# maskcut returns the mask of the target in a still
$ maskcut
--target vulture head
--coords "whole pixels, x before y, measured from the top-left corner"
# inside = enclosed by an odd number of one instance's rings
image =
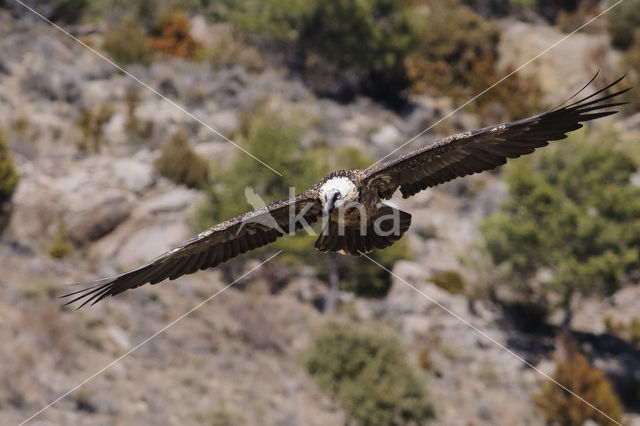
[[[334,177],[325,182],[320,189],[319,194],[324,213],[327,214],[333,210],[338,209],[347,204],[357,202],[359,198],[359,192],[357,187],[348,177]]]

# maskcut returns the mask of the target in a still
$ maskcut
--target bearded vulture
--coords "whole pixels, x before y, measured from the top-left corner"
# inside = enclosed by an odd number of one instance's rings
[[[621,81],[624,76],[594,93],[568,105],[569,101],[578,95],[594,80],[596,76],[592,80],[562,105],[534,117],[457,134],[365,170],[342,170],[333,172],[304,192],[292,198],[277,201],[214,226],[142,266],[119,275],[91,282],[82,289],[62,296],[71,298],[66,304],[81,300],[83,306],[146,284],[155,284],[218,265],[238,255],[273,242],[278,238],[322,217],[325,226],[314,247],[320,251],[357,255],[390,246],[406,232],[411,222],[411,215],[385,204],[380,200],[389,200],[398,189],[405,199],[427,188],[464,176],[492,169],[505,163],[507,159],[529,154],[553,141],[564,139],[567,133],[583,127],[580,123],[617,113],[609,108],[625,104],[612,100],[630,89],[619,90],[609,94],[605,92]]]

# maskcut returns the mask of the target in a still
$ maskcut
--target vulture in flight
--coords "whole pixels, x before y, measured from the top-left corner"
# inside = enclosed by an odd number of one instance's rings
[[[365,170],[342,170],[333,172],[305,191],[293,197],[274,202],[213,226],[142,266],[119,275],[90,282],[83,289],[61,296],[70,298],[67,304],[81,300],[83,306],[146,284],[155,284],[219,265],[240,254],[271,243],[285,234],[290,234],[321,217],[324,229],[314,245],[318,251],[357,255],[390,246],[406,232],[411,222],[411,215],[385,204],[382,200],[389,200],[398,189],[405,199],[425,189],[456,178],[493,169],[505,163],[507,159],[529,154],[553,141],[564,139],[567,133],[582,127],[584,122],[617,113],[610,108],[625,104],[614,99],[630,89],[606,92],[622,80],[624,76],[592,94],[572,103],[567,103],[577,96],[594,80],[595,76],[587,85],[562,105],[536,116],[450,136]]]

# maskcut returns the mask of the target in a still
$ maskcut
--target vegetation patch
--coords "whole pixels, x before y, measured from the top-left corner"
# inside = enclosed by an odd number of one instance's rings
[[[428,280],[434,283],[434,284],[452,294],[458,294],[464,292],[465,288],[465,282],[463,276],[457,271],[452,269],[434,273]]]
[[[346,410],[349,418],[362,425],[378,424],[397,425],[414,422],[419,424],[434,416],[433,407],[427,395],[426,387],[417,371],[407,361],[401,344],[395,338],[376,333],[363,331],[350,324],[328,323],[316,336],[312,345],[305,355],[304,364],[307,370],[317,381],[320,386],[336,395]]]
[[[589,365],[587,358],[582,354],[574,343],[567,343],[561,340],[559,353],[555,358],[556,371],[552,378],[560,383],[605,413],[619,424],[622,420],[623,407],[610,382],[606,377],[603,371]],[[569,426],[581,426],[590,419],[601,425],[615,425],[612,421],[593,408],[569,393],[551,381],[547,381],[542,388],[541,393],[534,396],[534,400],[549,421],[557,424]]]
[[[631,177],[639,167],[631,153],[614,143],[620,136],[613,132],[601,132],[588,138],[582,133],[572,134],[567,142],[558,142],[533,156],[512,162],[507,172],[508,195],[498,211],[484,221],[480,228],[485,240],[485,248],[497,269],[495,279],[509,285],[530,301],[537,300],[546,304],[549,293],[559,295],[559,306],[568,310],[571,296],[576,293],[610,295],[618,289],[627,275],[640,267],[640,189],[631,183]]]
[[[179,131],[172,135],[162,148],[160,157],[154,163],[155,169],[162,175],[179,184],[194,188],[202,188],[207,181],[209,167],[208,162],[193,151],[189,144],[187,134],[183,131]]]
[[[111,107],[107,105],[102,105],[96,108],[86,108],[81,111],[76,122],[81,131],[82,135],[76,145],[78,150],[83,153],[99,153],[102,147],[104,128],[113,115],[113,111]]]
[[[630,87],[640,87],[640,30],[635,38],[635,41],[629,47],[625,53],[620,67],[621,69],[621,74],[627,74],[626,84]],[[625,100],[629,104],[623,107],[628,114],[632,114],[640,112],[640,96],[638,96],[637,90],[632,90],[625,94]]]
[[[304,74],[308,83],[321,93],[342,97],[349,97],[360,91],[382,100],[394,101],[409,85],[404,59],[417,45],[417,21],[408,2],[401,0],[367,0],[363,1],[319,0],[306,1],[302,0],[237,0],[233,19],[238,28],[272,42],[286,45],[292,53],[288,59],[291,67]]]
[[[497,46],[501,32],[499,24],[495,21],[485,19],[459,0],[421,0],[417,2],[416,13],[422,17],[424,22],[418,49],[406,58],[407,70],[411,85],[411,92],[432,94],[438,93],[450,96],[457,102],[464,102],[497,82],[502,77],[495,68],[498,58]],[[538,113],[542,103],[542,94],[532,79],[527,79],[516,73],[505,81],[477,99],[471,106],[474,111],[481,114],[486,110],[492,110],[497,115],[487,119],[502,121],[514,118],[523,118],[534,113]]]
[[[615,321],[610,315],[604,318],[605,326],[609,332],[613,333],[627,340],[636,345],[640,345],[640,318],[633,316],[629,322]]]
[[[640,0],[625,0],[611,10],[608,15],[608,30],[614,46],[625,49],[629,48],[633,44],[636,39],[640,38]]]
[[[151,44],[154,50],[158,51],[168,56],[187,58],[193,58],[202,48],[202,44],[191,37],[191,24],[187,15],[184,11],[176,10],[161,17],[151,31]]]
[[[144,28],[140,24],[135,16],[129,15],[124,18],[121,24],[117,26],[108,32],[103,43],[102,47],[119,65],[126,65],[136,63],[147,65],[153,61],[154,57],[154,52],[150,41]]]
[[[66,228],[64,222],[60,222],[58,229],[54,236],[50,247],[48,253],[50,257],[57,259],[61,259],[69,255],[74,251],[74,247],[67,235]]]
[[[2,130],[0,128],[0,206],[6,202],[10,201],[15,191],[18,184],[19,178],[10,155],[7,139],[4,138]]]

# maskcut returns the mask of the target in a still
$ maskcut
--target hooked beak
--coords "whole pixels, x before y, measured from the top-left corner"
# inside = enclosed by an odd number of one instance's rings
[[[331,189],[325,193],[325,198],[324,213],[327,214],[333,209],[337,200],[341,197],[341,193],[336,189]]]

